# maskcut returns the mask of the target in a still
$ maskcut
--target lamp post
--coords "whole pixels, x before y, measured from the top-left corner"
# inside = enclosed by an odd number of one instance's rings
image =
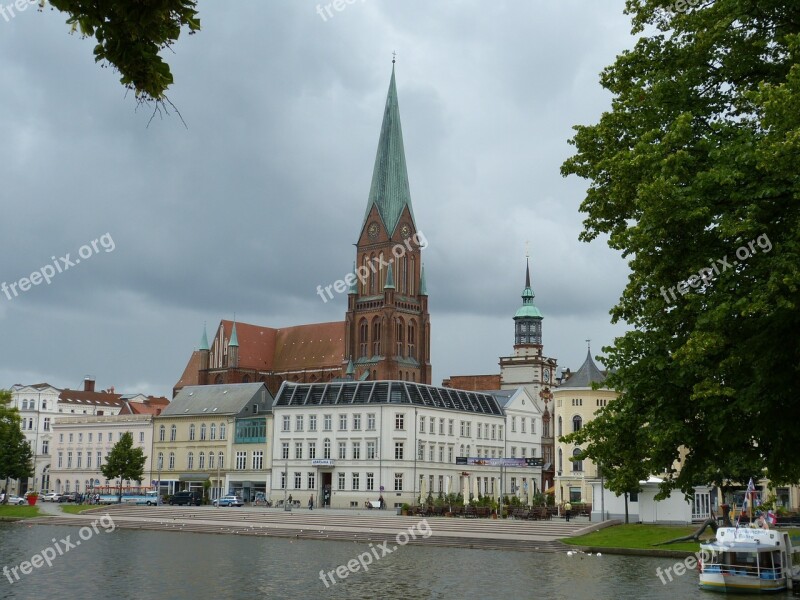
[[[161,503],[161,480],[160,478],[163,465],[163,455],[161,452],[158,457],[158,471],[157,489],[156,504],[158,507]]]

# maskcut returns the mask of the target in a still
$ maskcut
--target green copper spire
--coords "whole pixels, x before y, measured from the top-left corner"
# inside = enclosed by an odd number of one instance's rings
[[[376,156],[371,186],[362,231],[372,207],[376,206],[384,226],[390,235],[393,234],[404,208],[408,207],[412,220],[414,219],[409,187],[395,80],[394,64],[390,83]]]
[[[419,295],[424,296],[428,296],[426,281],[424,263],[421,267],[421,271],[419,291]]]
[[[234,346],[238,347],[239,346],[237,333],[236,327],[236,323],[234,321],[231,335],[228,346]]]
[[[207,351],[210,349],[209,347],[206,329],[205,323],[204,325],[203,333],[202,335],[200,343],[199,350],[203,351]]]
[[[390,263],[387,270],[386,282],[383,289],[395,289],[394,279],[393,272],[392,264]]]
[[[526,278],[525,287],[522,294],[523,304],[521,308],[515,314],[514,319],[525,318],[536,318],[541,319],[544,317],[534,303],[534,294],[531,286],[529,264],[529,260],[526,256]]]
[[[353,361],[352,360],[352,356],[350,356],[346,372],[346,377],[349,379],[353,379],[355,374],[355,370]]]

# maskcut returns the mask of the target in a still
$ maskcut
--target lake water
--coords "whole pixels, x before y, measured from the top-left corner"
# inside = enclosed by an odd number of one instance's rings
[[[320,570],[331,571],[370,550],[368,544],[280,539],[264,537],[122,530],[107,531],[102,526],[95,532],[74,527],[0,523],[0,564],[10,569],[48,548],[55,556],[50,567],[45,564],[10,584],[6,575],[0,578],[0,597],[5,598],[143,598],[235,598],[239,599],[292,598],[513,599],[540,598],[572,600],[638,598],[680,600],[698,598],[713,600],[724,596],[698,591],[696,570],[663,585],[655,571],[674,565],[676,559],[576,555],[451,549],[428,546],[401,546],[386,557],[376,548],[367,572],[362,569],[326,587],[319,577]],[[59,556],[54,544],[64,551],[68,534],[70,543],[82,542]]]

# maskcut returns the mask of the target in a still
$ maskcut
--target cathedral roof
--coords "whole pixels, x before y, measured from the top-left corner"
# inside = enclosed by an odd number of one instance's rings
[[[563,383],[557,389],[570,388],[591,388],[593,383],[601,384],[605,381],[606,377],[604,373],[600,371],[594,362],[591,355],[591,351],[587,351],[587,356],[582,366]]]
[[[375,206],[389,235],[393,234],[405,207],[407,207],[413,221],[414,218],[411,201],[402,134],[394,70],[393,66],[389,89],[386,102],[382,126],[377,150],[368,202],[362,227],[366,225],[371,209]]]

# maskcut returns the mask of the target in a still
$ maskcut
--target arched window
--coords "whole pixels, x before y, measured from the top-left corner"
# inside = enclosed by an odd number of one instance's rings
[[[323,444],[323,458],[326,459],[330,459],[331,455],[331,441],[329,438],[325,438]]]
[[[573,426],[573,432],[579,432],[582,426],[582,419],[579,415],[575,415],[572,420]]]
[[[402,294],[408,294],[408,290],[409,274],[408,270],[409,266],[408,256],[405,255],[401,258],[400,262],[402,273]]]
[[[398,318],[396,321],[396,355],[401,358],[404,354],[404,333],[405,327],[404,322],[402,318]]]
[[[408,336],[407,341],[408,347],[407,356],[412,359],[416,359],[416,327],[415,322],[411,321],[408,326]]]
[[[175,455],[174,451],[169,453],[169,458],[168,469],[170,470],[174,470],[175,466]]]
[[[170,436],[170,441],[176,441],[177,437],[177,428],[175,424],[174,423],[171,427]]]
[[[583,472],[582,463],[581,459],[573,461],[573,465],[572,472]],[[578,457],[581,452],[580,448],[575,448],[573,451],[573,458]]]
[[[216,439],[216,425],[215,423],[211,423],[210,428],[210,437],[211,441]]]
[[[223,451],[220,451],[218,455],[218,468],[223,469],[224,467],[224,455]]]
[[[157,463],[157,467],[159,470],[163,469],[164,465],[163,460],[164,457],[163,452],[159,452],[158,455]]]
[[[558,451],[558,470],[559,476],[563,471],[563,452],[561,448],[559,448]]]
[[[207,434],[206,428],[206,424],[202,423],[200,427],[200,440],[202,441],[206,440],[206,432]]]
[[[195,438],[195,431],[196,429],[194,424],[191,424],[189,430],[189,440],[194,442]]]
[[[459,456],[465,456],[464,453],[464,446],[462,443],[460,446],[460,451]]]
[[[559,416],[558,419],[558,435],[560,438],[563,434],[563,421],[561,416]]]
[[[191,471],[194,467],[194,457],[193,452],[188,452],[187,459],[187,469]]]
[[[415,261],[415,257],[412,255],[410,259],[409,287],[408,296],[415,296],[416,274]]]
[[[166,429],[164,425],[161,425],[159,429],[159,441],[163,442],[166,438]]]
[[[208,459],[209,470],[210,469],[214,469],[215,467],[215,453],[213,452],[209,452]]]
[[[375,271],[374,272],[372,268],[370,268],[370,274],[369,274],[369,293],[370,295],[375,295],[376,294],[376,274]],[[375,257],[374,254],[370,257],[370,267],[374,266],[375,263]]]
[[[381,324],[379,318],[375,317],[372,323],[372,331],[373,351],[372,356],[381,356]]]
[[[369,328],[368,323],[366,319],[361,319],[359,326],[359,357],[368,357],[368,332]]]
[[[70,482],[69,480],[65,480],[65,492],[69,492],[70,490]]]
[[[385,281],[388,271],[384,271],[383,265],[385,264],[383,252],[381,252],[379,256],[378,262],[379,274],[379,293],[383,292],[385,285]]]
[[[226,426],[224,422],[221,422],[219,427],[220,433],[220,440],[222,440],[226,439]]]
[[[202,470],[205,469],[205,453],[201,451],[200,453],[199,451],[198,465],[198,469]]]
[[[363,257],[363,264],[362,271],[360,279],[361,283],[361,292],[365,297],[368,293],[368,288],[370,276],[369,259],[365,254]]]

